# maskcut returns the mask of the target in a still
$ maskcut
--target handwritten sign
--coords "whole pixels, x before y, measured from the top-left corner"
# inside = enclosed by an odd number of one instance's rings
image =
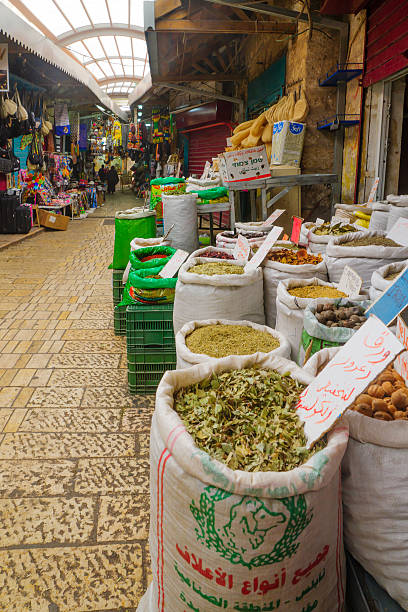
[[[315,222],[316,227],[317,227],[321,226],[325,221],[323,220],[325,219],[317,218]]]
[[[392,227],[390,231],[387,233],[387,237],[393,240],[397,243],[403,246],[408,246],[408,219],[400,217]]]
[[[172,278],[176,273],[189,255],[189,252],[179,249],[178,248],[172,257],[159,273],[162,278]]]
[[[360,276],[353,269],[347,265],[345,265],[338,287],[338,290],[344,292],[348,296],[358,296],[362,285],[362,280]]]
[[[270,225],[274,223],[278,217],[282,215],[285,211],[284,209],[277,209],[265,220],[264,225]]]
[[[396,337],[403,345],[406,350],[397,357],[394,363],[394,368],[404,379],[406,382],[408,379],[408,327],[403,320],[401,316],[397,316],[397,322]]]
[[[240,234],[238,236],[236,244],[234,249],[233,254],[234,259],[243,259],[248,261],[249,256],[251,247],[250,246],[248,239],[244,236]]]
[[[300,236],[301,228],[303,222],[303,218],[295,216],[292,217],[293,221],[292,230],[290,239],[293,243],[298,244]]]
[[[382,293],[367,310],[366,313],[368,315],[373,314],[379,318],[385,325],[389,325],[395,318],[399,314],[404,310],[408,303],[408,267],[394,281],[383,294]]]
[[[372,188],[369,195],[368,202],[368,203],[372,203],[374,201],[375,195],[376,194],[379,182],[379,177],[377,177],[374,181]]]
[[[296,408],[298,416],[304,423],[304,428],[307,439],[307,448],[309,448],[325,434],[336,422],[353,402],[381,372],[404,348],[402,344],[380,320],[375,317],[370,318],[339,351],[323,370],[301,394]]]
[[[275,226],[269,233],[264,241],[258,250],[252,258],[246,265],[244,269],[245,272],[248,272],[257,268],[262,262],[280,235],[284,228],[277,226]]]

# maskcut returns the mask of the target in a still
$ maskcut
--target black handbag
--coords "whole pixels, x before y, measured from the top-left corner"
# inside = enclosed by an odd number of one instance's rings
[[[41,134],[40,130],[34,130],[32,140],[30,147],[28,158],[29,162],[34,166],[39,165],[37,166],[42,166],[43,162],[42,148],[41,143]]]
[[[4,173],[8,173],[13,172],[13,164],[11,160],[10,154],[10,150],[7,146],[7,148],[0,148],[0,172]]]

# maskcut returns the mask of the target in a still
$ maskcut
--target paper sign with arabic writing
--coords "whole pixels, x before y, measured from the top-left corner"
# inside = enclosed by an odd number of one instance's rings
[[[302,393],[296,407],[298,416],[304,423],[304,428],[307,439],[307,448],[309,448],[329,430],[353,402],[394,358],[404,349],[402,344],[380,320],[372,316],[340,350],[324,369]]]

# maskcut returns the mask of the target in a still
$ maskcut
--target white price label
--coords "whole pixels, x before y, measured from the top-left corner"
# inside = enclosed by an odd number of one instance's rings
[[[374,182],[368,198],[368,203],[372,203],[374,200],[378,186],[379,182],[379,177],[377,177]]]
[[[315,224],[318,228],[321,225],[325,222],[323,219],[319,218],[317,218],[315,222]]]
[[[360,276],[350,267],[347,264],[344,268],[338,287],[338,290],[344,293],[349,297],[354,296],[358,296],[362,285],[362,280]]]
[[[264,241],[258,250],[252,258],[246,265],[244,271],[248,272],[257,268],[262,262],[282,232],[283,228],[276,225],[269,233]]]
[[[400,217],[392,227],[390,231],[388,232],[387,237],[393,240],[397,243],[403,246],[408,246],[408,219]]]
[[[368,386],[404,348],[401,343],[380,320],[375,317],[370,317],[354,335],[339,351],[324,369],[300,395],[296,408],[298,416],[304,423],[304,429],[307,440],[307,448],[309,448],[334,426],[336,422],[353,402]]]
[[[264,222],[263,224],[265,225],[269,225],[273,224],[274,221],[285,212],[285,209],[276,209]]]
[[[233,253],[234,259],[243,259],[248,262],[248,260],[251,248],[249,242],[245,236],[239,234],[237,240]]]
[[[178,249],[167,264],[163,268],[158,274],[163,278],[172,278],[176,273],[187,258],[190,254],[188,252],[180,249]]]

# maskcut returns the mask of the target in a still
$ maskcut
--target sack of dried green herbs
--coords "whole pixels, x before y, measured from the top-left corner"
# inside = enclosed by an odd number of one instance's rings
[[[180,268],[177,281],[173,315],[173,322],[175,335],[184,324],[194,320],[217,319],[248,320],[262,325],[265,321],[263,299],[263,280],[261,268],[247,272],[243,271],[242,262],[229,260],[217,262],[222,266],[238,266],[243,273],[237,274],[220,274],[212,275],[191,273],[190,269],[201,264],[209,263],[207,259],[199,258],[191,258]]]
[[[345,573],[342,537],[342,508],[339,466],[349,438],[347,424],[340,423],[328,436],[321,449],[308,457],[299,445],[303,434],[292,408],[300,390],[313,379],[295,364],[282,357],[252,356],[230,357],[166,373],[158,387],[151,431],[151,502],[150,545],[153,581],[138,607],[138,612],[198,610],[208,612],[215,610],[282,610],[288,612],[342,610],[345,592]],[[219,460],[204,451],[209,445]],[[278,466],[274,471],[268,468],[270,464]]]
[[[176,336],[177,369],[184,368],[213,359],[218,359],[231,355],[247,355],[259,352],[265,354],[290,358],[290,346],[284,335],[268,327],[247,321],[234,321],[218,319],[210,319],[202,321],[193,321],[185,324]],[[196,350],[191,350],[193,345]]]

